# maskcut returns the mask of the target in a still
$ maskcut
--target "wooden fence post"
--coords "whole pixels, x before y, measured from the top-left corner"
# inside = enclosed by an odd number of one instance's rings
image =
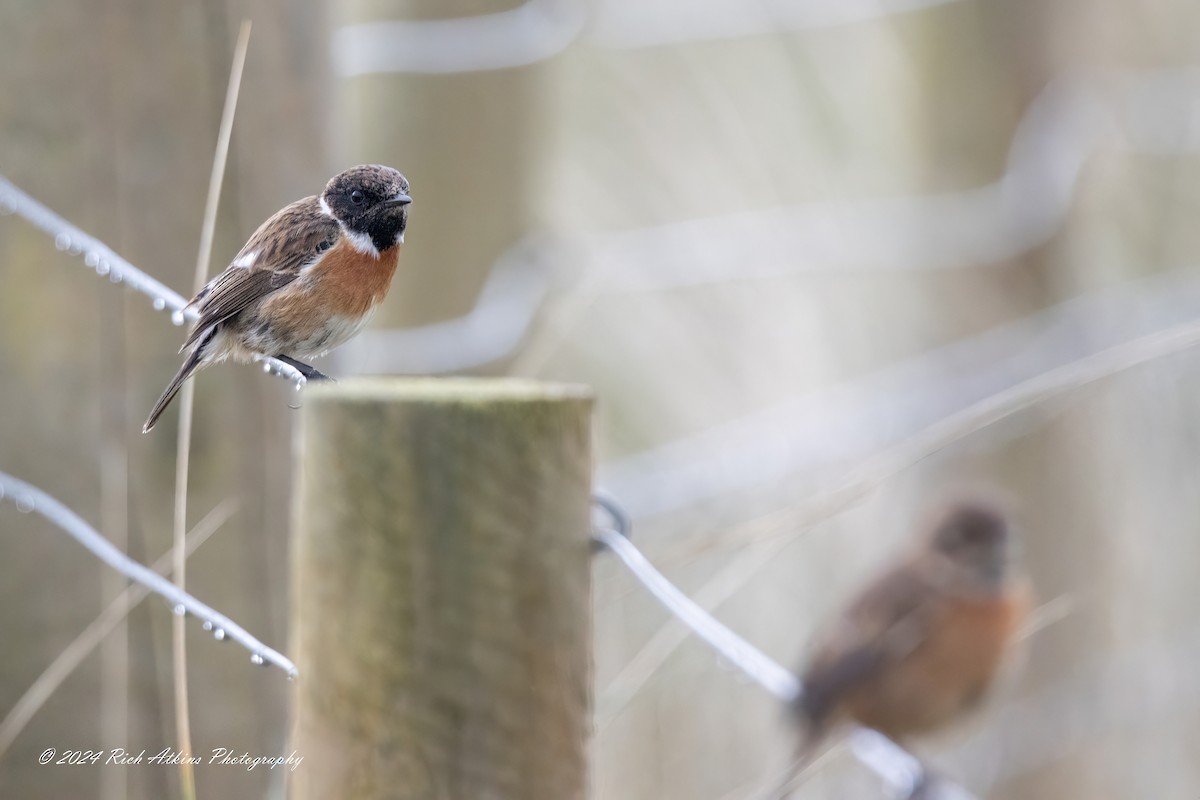
[[[582,800],[587,793],[586,747],[590,727],[591,667],[589,502],[591,478],[590,393],[584,388],[510,380],[374,379],[310,387],[303,396],[294,505],[291,644],[301,674],[296,687],[294,749],[305,759],[291,780],[293,800],[410,798],[428,800]]]

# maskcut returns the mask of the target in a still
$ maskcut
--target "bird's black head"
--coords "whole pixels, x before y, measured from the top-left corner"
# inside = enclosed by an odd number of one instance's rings
[[[377,252],[382,252],[402,241],[407,222],[407,207],[411,200],[408,180],[397,170],[381,165],[361,165],[342,172],[330,180],[321,196],[322,208],[341,223],[360,249],[364,249],[368,240]]]

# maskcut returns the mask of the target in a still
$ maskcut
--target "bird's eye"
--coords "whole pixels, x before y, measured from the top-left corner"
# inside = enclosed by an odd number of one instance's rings
[[[363,192],[359,190],[354,190],[350,195],[351,202],[356,205],[362,205],[365,200],[365,196]]]

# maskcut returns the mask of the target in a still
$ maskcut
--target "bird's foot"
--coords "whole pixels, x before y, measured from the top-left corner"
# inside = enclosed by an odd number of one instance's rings
[[[281,354],[275,356],[275,358],[295,368],[308,381],[326,381],[337,382],[331,378],[310,365]]]

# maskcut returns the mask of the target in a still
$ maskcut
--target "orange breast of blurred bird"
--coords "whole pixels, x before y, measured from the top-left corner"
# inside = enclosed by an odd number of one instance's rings
[[[993,597],[977,598],[954,596],[941,598],[921,642],[904,658],[883,668],[872,678],[847,695],[844,707],[851,717],[894,738],[920,733],[943,725],[981,700],[1016,636],[1029,608],[1031,594],[1023,583]]]

